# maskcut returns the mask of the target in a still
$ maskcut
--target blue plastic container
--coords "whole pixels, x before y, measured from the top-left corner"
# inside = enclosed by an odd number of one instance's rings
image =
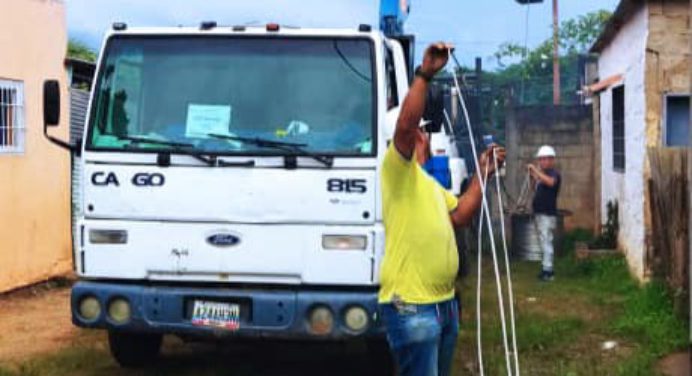
[[[446,189],[451,189],[451,172],[449,166],[449,156],[432,156],[426,163],[423,167],[429,174],[433,177]]]

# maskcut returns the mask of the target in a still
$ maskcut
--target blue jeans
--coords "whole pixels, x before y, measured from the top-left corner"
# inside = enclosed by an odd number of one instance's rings
[[[451,365],[459,329],[459,308],[456,298],[442,303],[422,305],[404,304],[380,304],[380,310],[383,321],[386,327],[387,337],[398,371],[398,375],[405,376],[447,376],[451,374]]]

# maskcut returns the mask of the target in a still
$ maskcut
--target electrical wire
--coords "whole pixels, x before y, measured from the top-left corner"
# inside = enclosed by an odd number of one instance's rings
[[[476,313],[477,319],[477,336],[478,356],[480,376],[484,376],[484,371],[482,351],[482,309],[481,294],[482,290],[481,286],[482,278],[482,252],[483,220],[485,213],[485,207],[481,206],[478,236],[478,247],[477,274],[478,272],[477,283],[476,307],[477,311]],[[483,183],[487,182],[488,176],[488,168],[486,167],[483,178]],[[486,194],[485,188],[482,194]]]
[[[528,198],[530,194],[531,186],[530,177],[528,173],[527,173],[521,187],[520,193],[517,199],[516,199],[513,211],[518,212],[520,208],[522,212],[526,212],[528,204]]]
[[[478,231],[477,240],[478,244],[477,249],[478,250],[477,257],[477,275],[476,298],[476,325],[477,347],[477,353],[480,376],[484,376],[484,372],[482,348],[482,327],[481,312],[482,314],[481,305],[482,267],[482,244],[483,222],[482,217],[484,219],[485,207],[481,205],[480,219],[478,226]],[[447,123],[450,128],[453,128],[451,120],[445,108],[443,112]],[[487,165],[486,167],[483,182],[487,182],[488,172]]]
[[[509,302],[512,345],[512,351],[514,356],[515,374],[516,376],[520,376],[519,366],[517,340],[516,342],[515,312],[514,311],[514,300],[511,274],[505,228],[504,208],[503,205],[500,183],[500,174],[496,171],[495,178],[501,226],[501,236],[504,255],[506,278]],[[493,153],[494,164],[496,169],[498,168],[497,154],[494,148]]]
[[[506,367],[508,375],[513,376],[511,364],[507,335],[507,326],[505,317],[504,302],[497,258],[496,248],[489,207],[487,202],[485,181],[479,178],[482,194],[482,210],[485,214],[486,223],[488,227],[496,282],[502,330],[503,341],[505,352]],[[453,69],[453,79],[462,108],[463,113],[469,133],[470,142],[476,170],[480,173],[481,170],[476,147],[474,135],[465,101],[461,92],[456,72]],[[456,57],[450,50],[449,55],[456,63],[459,69],[462,69]],[[478,365],[482,368],[482,364]]]
[[[485,207],[481,205],[480,219],[478,226],[478,231],[477,240],[478,244],[477,249],[478,250],[477,257],[477,275],[476,298],[476,324],[477,346],[477,352],[480,376],[484,376],[484,371],[482,349],[482,342],[481,297],[482,275],[482,244],[483,222],[482,218],[484,218],[485,211]],[[447,123],[450,128],[453,128],[451,120],[445,108],[443,112]],[[484,183],[487,181],[488,173],[487,165],[486,167],[484,177],[482,178]]]

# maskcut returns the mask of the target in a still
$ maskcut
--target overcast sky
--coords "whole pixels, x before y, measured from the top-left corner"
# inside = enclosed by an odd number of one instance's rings
[[[196,25],[202,20],[215,20],[220,24],[235,24],[277,22],[282,24],[307,27],[355,27],[362,22],[378,27],[379,2],[375,0],[147,0],[66,0],[69,33],[70,37],[81,41],[95,49],[99,48],[103,32],[115,21],[124,21],[133,26],[153,26]],[[550,27],[552,20],[551,0],[528,7],[517,4],[515,0],[411,0],[411,14],[405,26],[407,32],[415,34],[418,42],[417,50],[419,54],[427,43],[438,40],[453,41],[457,46],[457,53],[464,64],[472,65],[475,56],[483,57],[485,66],[492,67],[496,65],[492,57],[498,46],[505,41],[514,41],[523,44],[528,30],[528,44],[532,47],[550,36]],[[560,16],[562,20],[599,9],[614,10],[619,0],[560,0]]]

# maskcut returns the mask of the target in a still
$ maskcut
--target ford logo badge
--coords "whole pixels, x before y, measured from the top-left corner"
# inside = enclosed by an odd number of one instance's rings
[[[218,233],[210,236],[206,239],[208,243],[214,246],[221,247],[229,247],[234,246],[240,243],[240,239],[239,237],[229,233]]]

